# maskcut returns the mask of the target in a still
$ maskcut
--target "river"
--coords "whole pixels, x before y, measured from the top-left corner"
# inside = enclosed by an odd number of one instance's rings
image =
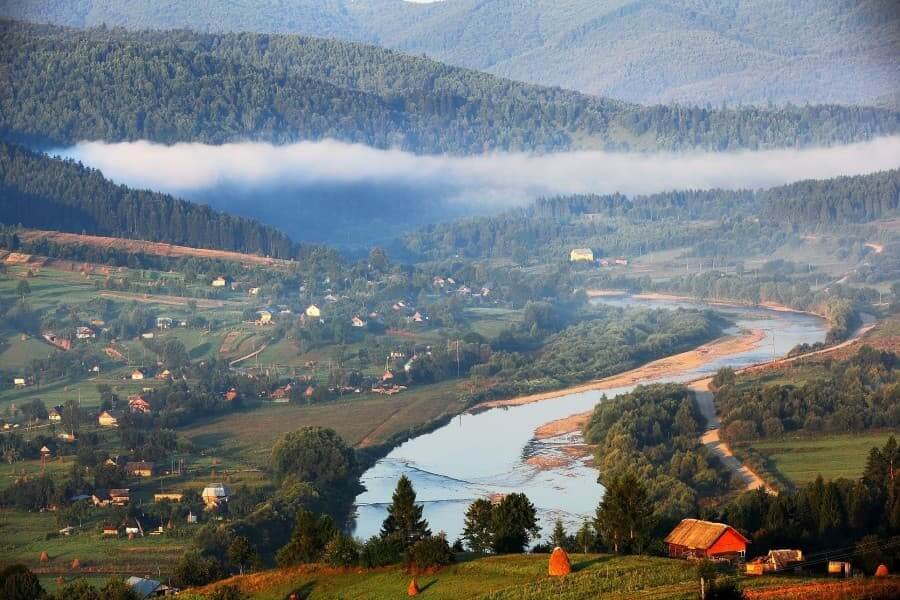
[[[461,414],[439,429],[412,439],[397,447],[363,474],[361,481],[367,490],[358,496],[354,535],[364,539],[378,533],[398,478],[403,474],[411,479],[432,531],[445,531],[451,542],[461,535],[465,510],[474,499],[512,492],[524,492],[538,509],[543,534],[549,535],[554,521],[560,517],[571,531],[586,517],[592,516],[604,492],[597,480],[597,471],[589,465],[589,456],[564,457],[560,449],[584,442],[578,433],[539,441],[533,436],[536,428],[549,422],[589,410],[600,401],[630,391],[634,384],[602,391],[591,390],[520,406],[500,407],[481,412]],[[614,306],[667,308],[712,308],[728,316],[736,325],[729,333],[752,329],[763,330],[766,337],[754,348],[711,360],[699,367],[671,375],[647,379],[643,383],[685,382],[713,373],[723,366],[741,367],[781,357],[797,344],[823,342],[826,332],[825,320],[813,315],[760,308],[713,305],[692,301],[652,300],[624,296],[593,300]],[[527,459],[536,456],[569,458],[550,468],[533,466]]]

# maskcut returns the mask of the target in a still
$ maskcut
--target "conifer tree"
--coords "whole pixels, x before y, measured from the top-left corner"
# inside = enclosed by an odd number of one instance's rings
[[[388,516],[383,523],[381,533],[382,537],[396,536],[404,550],[408,548],[421,539],[431,535],[427,522],[423,517],[423,507],[416,504],[416,495],[411,482],[404,474],[399,479],[388,510]]]

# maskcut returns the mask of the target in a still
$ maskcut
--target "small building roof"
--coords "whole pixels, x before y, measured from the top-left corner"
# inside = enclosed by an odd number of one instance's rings
[[[221,483],[211,483],[202,490],[201,497],[228,497],[228,491],[226,487]]]
[[[727,524],[691,519],[683,519],[665,539],[666,543],[697,549],[707,549],[713,546],[718,539],[729,529],[739,536],[745,542],[750,542],[742,534]]]
[[[142,599],[149,597],[160,588],[161,582],[154,580],[135,576],[131,576],[126,581],[127,584],[132,587],[139,597]]]

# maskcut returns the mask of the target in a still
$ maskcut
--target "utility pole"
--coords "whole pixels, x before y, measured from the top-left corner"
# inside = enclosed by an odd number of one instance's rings
[[[461,377],[460,376],[460,354],[459,356],[460,341],[461,340],[457,339],[456,346],[456,351],[457,373],[457,378]]]

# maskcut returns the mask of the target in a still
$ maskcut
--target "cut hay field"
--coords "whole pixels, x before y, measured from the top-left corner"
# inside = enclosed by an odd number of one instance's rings
[[[521,322],[522,311],[502,308],[485,308],[480,307],[467,309],[464,314],[470,320],[473,331],[487,338],[496,337],[502,330]]]
[[[563,578],[552,578],[547,575],[548,554],[527,555],[483,556],[460,555],[457,563],[432,574],[422,575],[417,578],[422,598],[440,600],[480,599],[485,600],[592,600],[598,598],[621,600],[640,598],[651,600],[692,600],[699,597],[699,577],[696,563],[659,557],[574,554],[570,556],[575,572]],[[224,585],[234,585],[257,600],[280,600],[295,592],[301,597],[310,600],[343,599],[387,600],[404,597],[412,575],[396,567],[369,570],[355,569],[343,570],[309,565],[300,567],[270,570],[231,579],[188,592],[191,597],[205,595]],[[767,576],[740,580],[740,585],[752,588],[754,594],[772,593],[765,598],[778,598],[774,591],[787,586],[793,589],[826,583],[822,577]],[[864,598],[848,590],[847,599]],[[889,582],[900,589],[900,580],[892,578]],[[859,582],[872,582],[865,578]]]
[[[418,387],[390,397],[371,394],[348,396],[347,400],[308,406],[289,404],[268,404],[250,411],[227,414],[186,428],[180,431],[197,446],[224,456],[245,457],[249,464],[265,464],[274,442],[284,434],[304,426],[320,426],[333,428],[350,445],[375,445],[386,441],[393,436],[443,416],[456,414],[463,409],[458,381]]]
[[[767,458],[779,472],[796,484],[801,485],[815,480],[820,473],[826,480],[840,477],[857,478],[862,475],[868,454],[872,447],[882,447],[892,433],[897,436],[899,432],[879,432],[862,434],[825,436],[810,438],[787,438],[754,442],[749,445],[753,450]]]

